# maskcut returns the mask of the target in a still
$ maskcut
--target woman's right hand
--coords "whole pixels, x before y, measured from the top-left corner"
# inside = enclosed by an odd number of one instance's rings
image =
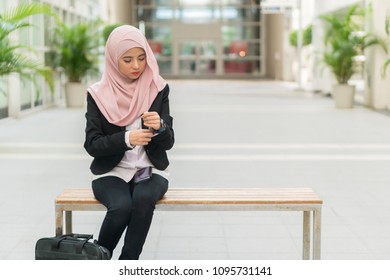
[[[153,136],[153,132],[151,130],[147,129],[140,129],[138,130],[134,130],[130,131],[129,136],[130,144],[134,146],[143,146],[148,144],[151,140]]]

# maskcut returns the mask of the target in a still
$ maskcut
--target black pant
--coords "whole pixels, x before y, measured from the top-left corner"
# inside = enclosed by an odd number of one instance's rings
[[[147,235],[151,224],[156,202],[163,197],[168,188],[168,181],[160,175],[154,174],[150,179],[136,183],[132,180],[128,183],[121,179],[113,176],[104,177],[97,179],[92,182],[92,186],[94,194],[97,200],[107,207],[107,212],[101,227],[98,239],[98,243],[108,249],[112,254],[127,226],[124,243],[119,259],[139,259]]]

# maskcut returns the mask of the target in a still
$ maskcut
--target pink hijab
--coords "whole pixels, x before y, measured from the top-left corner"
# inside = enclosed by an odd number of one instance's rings
[[[114,29],[107,40],[105,51],[105,68],[101,80],[88,88],[89,92],[95,101],[100,111],[110,123],[120,126],[124,126],[132,124],[141,114],[149,109],[158,93],[165,87],[166,82],[159,74],[159,68],[154,55],[143,33],[138,29],[129,25],[124,25]],[[144,71],[137,80],[132,80],[120,73],[118,65],[119,59],[125,52],[134,47],[139,47],[145,50],[147,64]]]

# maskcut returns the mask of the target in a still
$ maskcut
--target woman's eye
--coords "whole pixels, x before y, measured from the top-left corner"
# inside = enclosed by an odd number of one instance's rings
[[[130,63],[132,61],[130,60],[124,60],[125,63]]]

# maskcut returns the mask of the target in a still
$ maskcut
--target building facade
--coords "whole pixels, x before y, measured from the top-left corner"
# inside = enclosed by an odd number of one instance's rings
[[[39,2],[49,4],[63,22],[74,23],[100,17],[108,24],[113,23],[131,24],[141,29],[146,35],[159,63],[162,75],[167,78],[216,78],[271,79],[304,82],[316,91],[329,92],[334,79],[330,73],[318,70],[315,54],[324,49],[323,36],[323,27],[318,17],[322,14],[338,10],[355,3],[372,4],[372,14],[366,28],[384,35],[384,23],[386,12],[390,10],[390,2],[375,0],[358,1],[354,0],[339,1],[335,0],[323,1],[299,0],[112,0],[26,0],[10,1],[2,0],[0,4],[0,12],[23,2]],[[17,117],[31,111],[56,104],[64,99],[64,76],[59,71],[56,75],[55,90],[52,94],[43,80],[39,80],[39,94],[34,84],[13,74],[6,77],[0,77],[0,118],[9,117]],[[389,77],[384,78],[380,75],[382,63],[388,56],[376,47],[367,52],[365,72],[354,80],[363,80],[365,105],[380,109],[390,107]],[[50,66],[51,52],[50,46],[52,27],[56,26],[53,18],[41,15],[30,18],[35,27],[21,31],[12,39],[31,46],[36,50],[37,58]],[[304,28],[310,24],[313,24],[313,45],[308,48],[294,48],[288,44],[291,30]]]
[[[169,0],[118,0],[110,2],[110,20],[134,25],[144,31],[150,42],[159,62],[162,74],[166,77],[181,78],[242,78],[259,79],[263,78],[291,80],[293,71],[288,40],[288,33],[296,17],[297,0]],[[313,6],[310,1],[305,7],[310,6],[309,10]]]
[[[132,0],[130,23],[143,30],[150,42],[159,62],[161,71],[166,76],[184,78],[191,77],[210,78],[234,76],[245,77],[263,77],[265,72],[264,59],[264,19],[261,12],[260,0],[181,0],[168,1],[164,0]]]

